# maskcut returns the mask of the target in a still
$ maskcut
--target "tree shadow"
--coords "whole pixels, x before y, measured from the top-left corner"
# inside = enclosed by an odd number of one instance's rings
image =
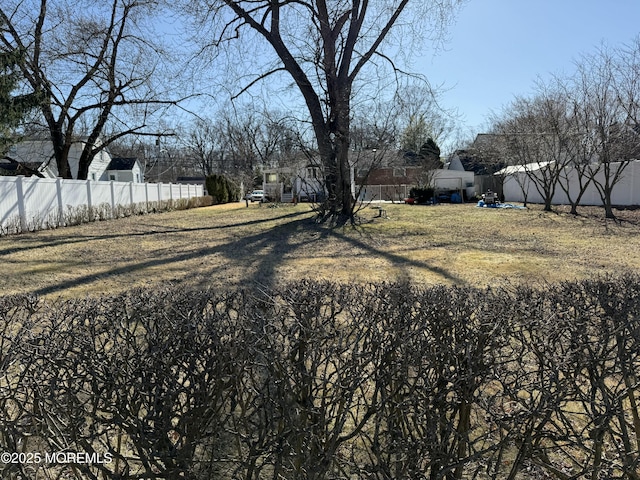
[[[30,232],[34,236],[28,239],[34,243],[28,245],[22,245],[0,250],[0,257],[32,250],[42,248],[43,246],[52,247],[105,240],[113,240],[121,238],[138,237],[143,237],[173,233],[187,233],[192,232],[224,230],[237,227],[243,227],[262,224],[266,222],[273,221],[273,218],[269,218],[250,220],[233,224],[202,227],[172,227],[160,224],[146,224],[148,226],[157,228],[149,231],[106,234],[100,235],[79,235],[74,231],[70,231],[68,235],[58,236],[47,235],[46,231]],[[294,212],[278,217],[279,219],[288,218],[294,218],[308,213],[306,212]],[[26,241],[22,235],[21,242]],[[62,227],[71,229],[74,227]],[[110,223],[115,220],[109,220]],[[117,224],[113,225],[117,228]]]
[[[461,279],[445,269],[432,265],[425,261],[409,259],[375,246],[366,241],[316,223],[306,212],[293,212],[284,215],[220,226],[184,228],[167,228],[160,225],[156,231],[77,237],[70,235],[58,242],[59,245],[110,239],[202,231],[211,231],[256,225],[275,220],[284,222],[269,229],[242,235],[224,243],[215,245],[205,245],[185,251],[169,250],[161,256],[143,259],[124,265],[118,265],[101,272],[86,274],[36,289],[30,293],[42,296],[58,295],[68,290],[98,282],[117,281],[124,275],[140,275],[147,270],[151,279],[153,270],[159,267],[178,272],[173,281],[180,283],[186,282],[198,287],[217,286],[235,286],[246,283],[272,288],[284,282],[294,281],[300,278],[313,278],[313,270],[302,273],[294,269],[296,278],[288,277],[279,270],[289,260],[305,256],[312,245],[317,249],[317,245],[326,241],[335,240],[346,246],[354,247],[369,256],[384,259],[399,271],[399,278],[410,278],[409,268],[414,267],[427,270],[452,283],[462,283]],[[189,273],[189,263],[201,258],[203,264]],[[25,250],[38,247],[29,245]],[[363,277],[362,282],[369,281]]]
[[[361,240],[343,234],[336,229],[333,229],[327,234],[368,252],[373,256],[377,256],[386,259],[393,265],[404,270],[404,277],[410,277],[407,267],[412,267],[425,269],[455,284],[462,284],[466,282],[447,270],[437,266],[431,265],[427,262],[422,260],[418,260],[408,259],[400,255],[395,254],[373,246]]]

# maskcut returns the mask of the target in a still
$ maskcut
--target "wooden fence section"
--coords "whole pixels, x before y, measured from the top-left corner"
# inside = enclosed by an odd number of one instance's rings
[[[101,219],[115,218],[121,215],[158,210],[170,207],[176,202],[188,201],[190,198],[203,196],[203,185],[133,183],[128,182],[56,179],[18,176],[12,177],[0,177],[0,234],[7,234],[51,228]]]

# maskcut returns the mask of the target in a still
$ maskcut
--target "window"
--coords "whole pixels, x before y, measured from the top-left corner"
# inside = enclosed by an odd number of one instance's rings
[[[109,180],[114,181],[116,180],[116,175],[113,174],[109,174]]]
[[[270,173],[266,174],[266,183],[277,183],[277,174],[275,173]]]
[[[393,168],[393,176],[396,177],[404,177],[406,176],[406,172],[405,168]]]
[[[91,180],[95,181],[96,179],[96,173],[94,172],[95,173],[91,173]]]
[[[309,178],[313,178],[315,179],[319,177],[319,171],[318,167],[307,167],[306,177]]]

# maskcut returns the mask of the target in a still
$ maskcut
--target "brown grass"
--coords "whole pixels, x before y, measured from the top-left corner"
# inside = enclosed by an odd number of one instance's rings
[[[640,211],[618,211],[620,222],[604,221],[602,209],[586,207],[577,218],[561,210],[549,214],[535,206],[528,210],[479,209],[472,205],[409,206],[386,205],[389,218],[375,218],[378,211],[368,208],[359,212],[363,222],[358,228],[331,229],[315,224],[308,205],[272,207],[238,204],[134,217],[0,238],[0,259],[3,294],[36,293],[41,295],[71,297],[94,293],[110,293],[138,287],[149,287],[168,281],[215,287],[252,283],[270,286],[303,278],[327,279],[342,282],[370,282],[406,280],[419,284],[442,283],[481,286],[518,282],[537,283],[579,279],[640,269]]]

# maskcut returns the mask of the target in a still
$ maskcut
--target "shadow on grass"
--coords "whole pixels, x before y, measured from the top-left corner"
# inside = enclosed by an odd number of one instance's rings
[[[158,229],[142,232],[117,233],[100,235],[79,235],[72,231],[67,235],[59,236],[52,240],[43,231],[37,232],[31,232],[36,235],[31,238],[32,244],[13,247],[0,250],[0,256],[4,256],[12,254],[41,248],[45,246],[52,247],[105,240],[114,240],[120,238],[143,237],[173,233],[183,233],[205,231],[225,230],[230,228],[251,226],[273,221],[273,217],[268,218],[251,220],[233,224],[202,227],[179,228],[162,225],[147,224]],[[278,219],[293,218],[308,214],[308,212],[293,212],[276,218]],[[11,238],[20,238],[21,233]],[[74,228],[72,227],[62,227],[65,228]],[[117,228],[117,224],[113,225]]]
[[[234,282],[224,281],[231,276],[229,272],[231,264],[235,274],[240,273],[239,283],[252,283],[268,288],[274,287],[283,281],[291,281],[296,279],[283,277],[278,271],[284,262],[296,255],[304,257],[306,249],[313,245],[334,239],[342,244],[355,247],[369,256],[385,259],[400,271],[402,275],[409,277],[408,267],[426,269],[452,282],[459,283],[463,281],[450,272],[422,261],[408,259],[373,246],[365,241],[315,223],[313,219],[307,216],[308,212],[295,212],[284,215],[220,226],[171,229],[159,226],[160,231],[80,237],[70,236],[58,242],[59,246],[72,243],[171,233],[184,233],[245,227],[276,220],[285,222],[269,229],[247,234],[222,244],[197,247],[186,252],[174,251],[160,257],[143,259],[132,264],[116,266],[100,273],[84,275],[39,288],[30,293],[40,295],[54,295],[84,285],[107,280],[117,281],[119,276],[135,273],[141,273],[148,269],[163,267],[180,270],[181,276],[177,281],[190,281],[199,286],[223,284],[233,286]],[[204,265],[190,276],[188,272],[189,266],[182,263],[201,258]],[[302,277],[313,276],[314,271],[302,273],[295,272]],[[216,263],[216,257],[224,260]],[[362,282],[369,281],[363,277]],[[350,259],[355,262],[360,260]]]
[[[334,237],[368,252],[373,256],[377,256],[385,259],[403,270],[405,277],[410,278],[409,272],[405,270],[409,267],[424,268],[440,276],[445,279],[457,284],[463,284],[464,281],[450,272],[437,266],[430,265],[424,261],[412,260],[396,254],[384,251],[383,249],[376,248],[361,240],[344,235],[337,230],[333,230],[328,233]]]

